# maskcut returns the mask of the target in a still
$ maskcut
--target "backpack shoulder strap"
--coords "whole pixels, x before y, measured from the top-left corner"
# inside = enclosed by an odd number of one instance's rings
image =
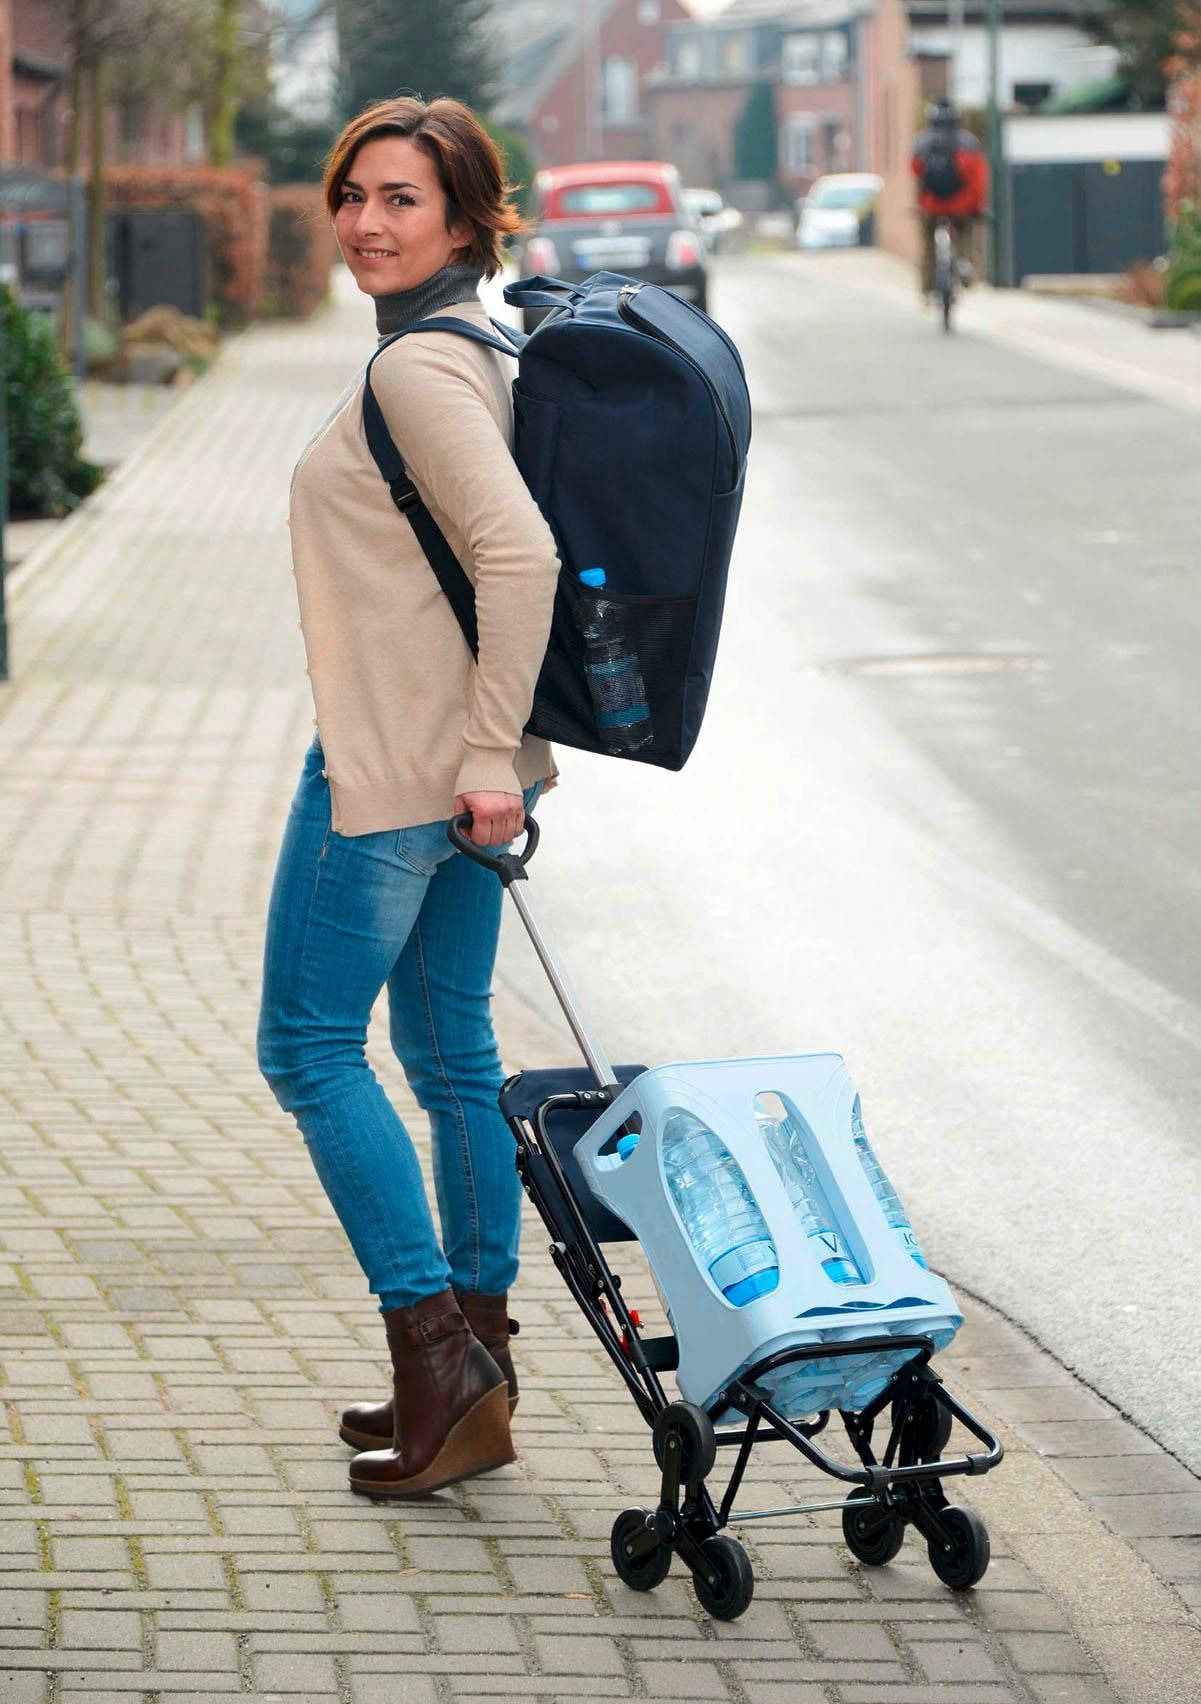
[[[368,361],[364,377],[362,416],[367,444],[397,509],[408,521],[454,613],[473,656],[478,659],[478,629],[473,588],[440,528],[421,498],[392,439],[371,384],[371,369],[381,353],[402,337],[423,331],[448,331],[512,357],[519,351],[472,322],[442,315],[436,319],[421,322],[398,333],[381,344]]]

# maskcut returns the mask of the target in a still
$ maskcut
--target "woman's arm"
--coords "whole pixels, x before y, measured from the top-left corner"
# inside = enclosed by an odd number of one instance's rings
[[[486,383],[464,341],[450,334],[419,334],[405,339],[377,361],[372,373],[373,387],[393,439],[422,498],[451,522],[474,558],[479,654],[455,791],[458,796],[480,793],[516,794],[519,814],[521,786],[513,768],[549,635],[559,564],[553,536],[523,481],[481,387]]]

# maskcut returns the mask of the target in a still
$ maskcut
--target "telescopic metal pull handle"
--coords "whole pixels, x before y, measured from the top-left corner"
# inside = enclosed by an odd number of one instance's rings
[[[539,832],[535,819],[527,814],[525,821],[526,845],[520,856],[510,853],[492,853],[467,839],[463,831],[472,821],[470,813],[463,813],[447,823],[447,837],[455,849],[496,874],[508,890],[598,1088],[617,1086],[614,1072],[603,1047],[582,1011],[566,972],[537,923],[525,894],[517,884],[528,881],[526,867],[538,844]]]
[[[506,889],[515,881],[528,879],[526,868],[538,845],[539,831],[536,820],[528,813],[525,818],[526,845],[520,855],[509,852],[494,853],[476,844],[467,837],[465,831],[471,826],[473,819],[471,813],[463,813],[447,822],[447,838],[455,849],[496,874]]]

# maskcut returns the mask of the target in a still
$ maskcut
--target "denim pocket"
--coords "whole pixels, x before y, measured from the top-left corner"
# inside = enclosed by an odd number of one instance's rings
[[[395,854],[399,861],[418,874],[431,877],[444,856],[448,856],[451,849],[445,835],[445,823],[432,823],[405,828],[398,832],[395,847]]]

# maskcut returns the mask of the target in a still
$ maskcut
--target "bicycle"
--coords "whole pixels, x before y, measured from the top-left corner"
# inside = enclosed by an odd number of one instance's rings
[[[948,217],[942,217],[937,220],[934,231],[935,281],[935,293],[941,307],[942,322],[944,333],[952,330],[952,313],[960,272],[956,254],[956,241],[953,221]]]

